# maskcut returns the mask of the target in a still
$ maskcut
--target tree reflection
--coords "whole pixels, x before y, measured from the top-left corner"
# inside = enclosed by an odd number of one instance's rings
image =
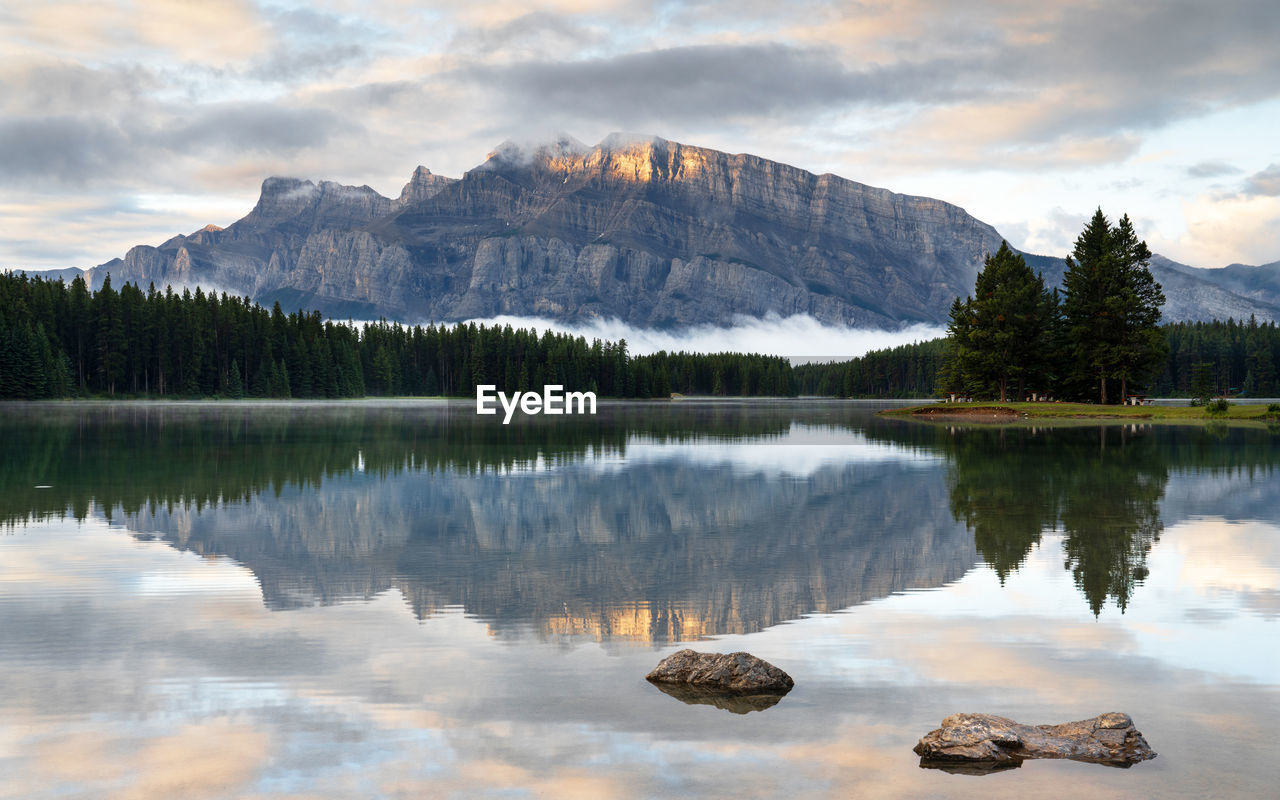
[[[1053,527],[1055,502],[1058,490],[1054,484],[1057,474],[1041,467],[1045,460],[1044,438],[1025,436],[1022,431],[1004,429],[988,430],[978,429],[966,431],[950,440],[954,467],[949,480],[951,511],[974,535],[976,549],[994,570],[1003,584],[1008,575],[1022,564],[1034,546],[1040,542],[1042,531]]]
[[[1134,426],[1106,426],[1093,429],[1068,428],[1036,429],[1032,428],[956,429],[945,439],[953,467],[950,483],[952,514],[974,533],[976,549],[1003,581],[1024,562],[1045,531],[1061,530],[1064,535],[1065,565],[1096,616],[1109,598],[1124,612],[1137,585],[1147,576],[1146,558],[1163,527],[1158,509],[1169,478],[1166,460],[1150,432]]]
[[[1145,436],[1126,436],[1125,429],[1099,428],[1096,448],[1080,447],[1060,499],[1060,524],[1067,537],[1064,543],[1065,567],[1071,571],[1076,584],[1084,594],[1096,616],[1108,597],[1124,612],[1135,588],[1147,575],[1146,558],[1163,528],[1158,507],[1168,482],[1168,470],[1152,439]]]
[[[397,586],[420,616],[458,603],[490,620],[537,621],[549,635],[660,640],[749,632],[817,610],[835,610],[897,591],[955,580],[981,555],[1004,583],[1048,531],[1064,533],[1064,564],[1096,615],[1110,598],[1123,612],[1147,573],[1146,557],[1162,531],[1161,505],[1171,469],[1209,477],[1274,472],[1280,458],[1273,435],[1262,429],[1202,430],[1153,426],[962,427],[871,418],[840,404],[638,404],[604,407],[600,416],[506,425],[444,406],[343,406],[8,406],[0,420],[0,530],[35,519],[100,514],[195,553],[229,555],[254,570],[273,609],[366,596]],[[884,462],[838,461],[798,480],[757,466],[731,470],[689,455],[709,440],[768,445],[800,423],[817,442],[826,428],[854,430],[895,454]],[[695,445],[617,469],[636,443]]]
[[[641,434],[672,443],[697,439],[777,436],[786,432],[791,420],[781,413],[753,414],[740,406],[695,409],[630,406],[609,415],[525,419],[507,426],[475,415],[469,406],[439,404],[405,409],[356,404],[294,407],[281,405],[174,405],[141,403],[113,405],[11,405],[5,408],[0,428],[5,457],[0,460],[0,526],[69,516],[82,521],[96,505],[109,520],[114,513],[136,514],[145,507],[183,506],[199,510],[222,503],[243,502],[267,493],[278,496],[285,487],[315,489],[325,480],[358,472],[382,476],[422,471],[470,474],[501,473],[532,465],[575,462],[603,453],[624,454],[629,435]]]

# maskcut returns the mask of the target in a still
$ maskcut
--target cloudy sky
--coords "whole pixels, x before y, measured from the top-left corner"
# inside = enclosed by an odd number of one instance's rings
[[[571,0],[323,0],[301,3],[242,0],[117,0],[99,3],[7,0],[0,9],[0,266],[88,266],[210,223],[229,224],[253,207],[263,177],[278,174],[362,184],[395,196],[418,163],[456,178],[506,139],[527,140],[565,131],[590,144],[619,129],[761,156],[906,193],[928,195],[959,204],[1027,251],[1062,255],[1093,208],[1131,215],[1155,251],[1200,267],[1280,260],[1280,5],[1271,0],[1232,2],[1020,2],[996,0],[906,0],[902,2]]]

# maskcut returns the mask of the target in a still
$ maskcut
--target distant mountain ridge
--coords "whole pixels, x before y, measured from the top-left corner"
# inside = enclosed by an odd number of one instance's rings
[[[829,324],[891,329],[916,322],[944,324],[952,298],[970,293],[981,262],[1002,242],[998,231],[956,206],[935,199],[898,194],[828,174],[820,175],[751,155],[730,154],[655,138],[613,135],[591,148],[568,137],[527,149],[506,142],[460,179],[441,177],[419,166],[397,199],[385,197],[370,188],[276,177],[265,179],[259,201],[247,216],[221,230],[213,225],[154,247],[142,245],[89,271],[94,286],[110,273],[116,283],[200,285],[292,308],[316,308],[333,317],[449,321],[507,315],[548,317],[568,322],[611,317],[641,328],[732,323],[737,316],[806,314]],[[1280,265],[1202,270],[1157,257],[1151,269],[1166,291],[1166,320],[1226,318],[1280,319]],[[1062,259],[1030,255],[1030,263],[1055,285],[1065,269]]]

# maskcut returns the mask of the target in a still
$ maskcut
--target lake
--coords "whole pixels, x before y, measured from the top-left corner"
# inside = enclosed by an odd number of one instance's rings
[[[596,417],[476,418],[473,403],[405,402],[330,404],[37,404],[0,407],[0,798],[585,797],[1273,797],[1280,778],[1273,727],[1280,712],[1280,430],[1159,425],[964,426],[876,418],[876,403],[830,401],[602,403]],[[1128,769],[1042,759],[996,775],[969,776],[922,768],[911,746],[950,713],[979,710],[1034,724],[1067,722],[1115,710],[1129,713],[1159,757]],[[788,671],[797,685],[774,706],[747,714],[675,700],[642,679],[663,656],[682,648],[750,652]]]

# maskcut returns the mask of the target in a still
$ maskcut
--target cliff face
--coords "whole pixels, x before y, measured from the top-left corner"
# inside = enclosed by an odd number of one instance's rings
[[[917,320],[938,320],[955,295],[971,285],[983,255],[999,246],[999,233],[953,206],[926,198],[910,197],[744,155],[735,155],[658,140],[632,141],[612,138],[591,149],[567,141],[529,153],[503,146],[460,182],[385,222],[386,238],[397,242],[466,242],[464,254],[451,251],[425,253],[451,282],[433,288],[441,309],[463,317],[529,313],[561,317],[614,316],[636,325],[658,326],[729,322],[734,315],[809,314],[824,321],[881,327]],[[470,235],[441,221],[491,219],[495,226]]]
[[[203,285],[291,308],[318,308],[330,315],[447,321],[501,314],[546,316],[560,319],[617,318],[637,326],[660,327],[732,322],[735,315],[808,314],[824,322],[886,328],[919,321],[943,323],[952,298],[969,293],[985,254],[997,250],[1002,237],[991,227],[944,201],[893,193],[827,174],[819,175],[749,155],[734,155],[654,138],[610,137],[592,148],[567,138],[530,150],[505,143],[459,181],[418,168],[397,199],[384,198],[369,188],[269,177],[253,212],[224,230],[205,229],[152,247],[141,246],[93,271],[96,285],[108,271],[117,282]],[[1247,299],[1202,282],[1216,307],[1241,307]],[[1271,317],[1265,298],[1249,298],[1251,313]]]
[[[530,151],[504,144],[460,180],[443,178],[420,166],[395,201],[369,189],[283,178],[267,178],[258,204],[246,217],[222,230],[207,229],[154,246],[140,246],[94,270],[95,284],[110,272],[115,281],[206,286],[292,307],[315,306],[331,314],[445,320],[500,314],[540,315],[566,319],[614,317],[645,327],[730,322],[734,315],[810,314],[824,321],[881,327],[942,318],[952,297],[970,287],[984,253],[999,246],[1000,235],[959,208],[928,198],[910,197],[746,155],[733,155],[656,139],[630,140],[613,136],[593,148],[567,139]]]

